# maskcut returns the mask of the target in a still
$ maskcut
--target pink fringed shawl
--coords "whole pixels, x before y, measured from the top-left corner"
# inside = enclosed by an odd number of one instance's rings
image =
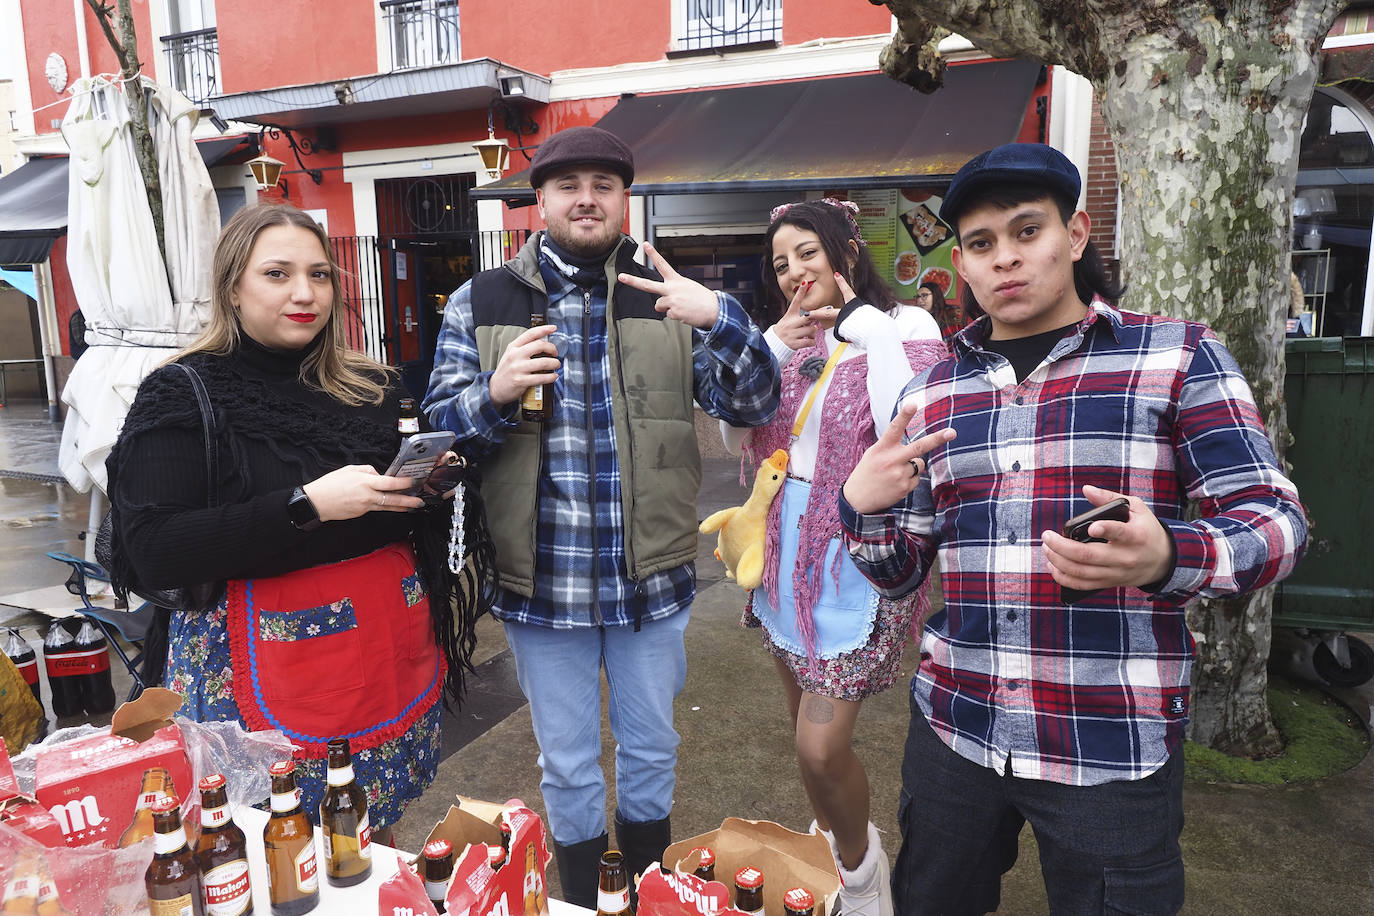
[[[792,570],[798,630],[805,642],[808,658],[814,663],[816,656],[816,631],[812,613],[824,582],[824,559],[830,540],[839,533],[838,492],[866,449],[876,441],[866,381],[867,357],[859,354],[836,365],[820,411],[820,434],[815,471],[799,537],[797,566]],[[789,449],[792,426],[813,381],[801,375],[797,368],[810,357],[828,357],[824,344],[796,352],[782,372],[781,403],[775,418],[767,425],[755,429],[741,459],[741,483],[747,486],[761,462],[778,449]],[[763,585],[774,608],[779,606],[779,531],[782,499],[774,499],[768,517]],[[949,354],[944,342],[934,340],[910,340],[902,343],[913,371],[919,373]],[[837,567],[830,569],[831,581],[838,587]],[[912,619],[920,622],[925,613],[917,613]]]

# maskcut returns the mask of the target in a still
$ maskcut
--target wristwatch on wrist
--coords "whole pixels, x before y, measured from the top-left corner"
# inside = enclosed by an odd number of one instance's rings
[[[301,531],[308,532],[317,528],[322,524],[317,510],[302,487],[296,487],[289,498],[287,504],[288,515],[294,527]]]

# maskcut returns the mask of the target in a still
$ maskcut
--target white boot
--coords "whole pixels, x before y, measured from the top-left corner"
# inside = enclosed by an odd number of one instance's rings
[[[835,837],[832,831],[826,830],[819,827],[817,820],[813,820],[810,825],[809,832],[813,834],[819,834],[826,839],[838,868],[839,858],[839,854],[837,849]]]
[[[839,894],[841,916],[893,916],[894,911],[891,894],[889,862],[881,846],[881,841],[875,826],[868,823],[868,846],[861,863],[852,871],[840,865],[838,869],[842,884]]]

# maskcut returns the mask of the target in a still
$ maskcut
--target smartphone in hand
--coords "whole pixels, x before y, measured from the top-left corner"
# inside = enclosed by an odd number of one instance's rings
[[[455,439],[455,434],[450,431],[437,431],[411,435],[405,441],[385,473],[386,476],[404,477],[411,478],[412,486],[405,492],[414,493],[424,479],[428,477]]]
[[[1101,506],[1095,507],[1076,516],[1067,521],[1061,531],[1062,536],[1084,543],[1105,543],[1106,539],[1089,536],[1088,529],[1093,522],[1103,519],[1124,522],[1129,521],[1129,499],[1120,497]],[[1095,593],[1100,590],[1079,590],[1061,586],[1061,599],[1065,604],[1074,603]]]

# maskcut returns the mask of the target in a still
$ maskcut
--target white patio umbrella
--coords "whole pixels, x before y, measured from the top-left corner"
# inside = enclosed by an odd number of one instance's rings
[[[80,492],[107,487],[105,463],[143,376],[198,336],[208,318],[212,248],[219,229],[218,207],[209,174],[190,135],[199,111],[182,94],[148,81],[150,116],[162,185],[167,267],[159,251],[144,186],[134,153],[128,109],[122,88],[102,76],[78,81],[61,130],[71,150],[67,266],[86,325],[87,350],[76,365],[61,397],[68,408],[58,462],[64,477]],[[99,493],[93,493],[88,554],[94,543],[93,530],[103,513]]]

